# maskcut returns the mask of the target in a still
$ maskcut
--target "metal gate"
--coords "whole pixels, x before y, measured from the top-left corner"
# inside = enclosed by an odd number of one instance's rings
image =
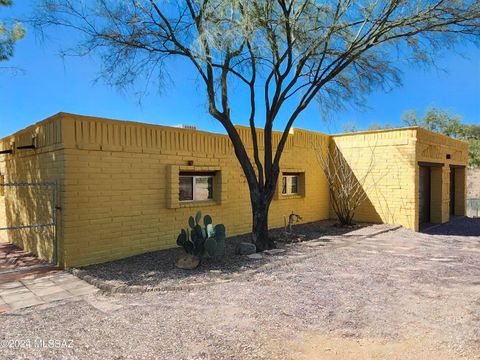
[[[26,182],[18,183],[0,183],[0,204],[3,208],[3,214],[0,212],[0,220],[5,220],[0,222],[0,234],[4,231],[19,232],[12,236],[22,236],[20,232],[32,231],[34,235],[38,237],[37,241],[51,242],[53,251],[52,255],[53,263],[57,264],[58,256],[57,221],[57,184],[54,182],[40,182],[36,183]],[[46,234],[42,233],[43,229],[47,229]]]

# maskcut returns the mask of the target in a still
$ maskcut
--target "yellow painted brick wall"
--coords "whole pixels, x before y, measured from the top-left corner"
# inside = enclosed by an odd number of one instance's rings
[[[78,266],[107,261],[174,246],[179,229],[186,226],[187,218],[199,209],[211,215],[216,223],[225,223],[229,236],[250,232],[251,226],[251,211],[247,184],[227,136],[199,131],[96,118],[61,113],[0,141],[0,150],[10,148],[12,142],[23,145],[31,141],[32,135],[36,136],[37,150],[16,151],[14,155],[0,155],[0,171],[8,182],[58,182],[58,203],[61,209],[58,213],[59,260],[62,266]],[[413,128],[331,136],[297,129],[289,136],[281,162],[282,171],[303,173],[300,196],[283,197],[277,193],[270,208],[269,227],[284,226],[284,218],[292,211],[302,216],[304,223],[333,217],[329,205],[328,187],[318,162],[317,153],[334,144],[338,146],[359,178],[367,170],[373,148],[374,157],[373,170],[366,187],[368,199],[358,210],[356,220],[400,224],[412,229],[418,229],[418,161],[435,161],[449,152],[453,157],[447,164],[466,164],[465,144]],[[178,199],[178,171],[199,169],[217,172],[215,200],[200,204],[179,204]],[[32,223],[44,203],[31,193],[7,194],[6,216],[0,216],[12,226],[14,222]],[[8,240],[51,260],[52,250],[48,234],[30,231],[8,233]],[[441,218],[445,215],[448,193],[447,168],[442,170]],[[248,151],[252,152],[250,128],[237,127]],[[262,130],[258,129],[260,150],[262,154]],[[280,133],[274,133],[274,144],[279,141]]]
[[[407,128],[407,129],[365,132],[332,136],[332,146],[336,145],[342,153],[357,179],[362,179],[368,171],[372,170],[370,174],[366,179],[365,190],[368,199],[357,209],[355,220],[360,221],[399,224],[411,229],[415,229],[416,214],[415,193],[416,189],[415,180],[415,129]],[[331,217],[335,217],[333,210],[331,210]]]
[[[0,140],[0,150],[14,149],[14,153],[0,155],[0,173],[6,183],[23,183],[56,182],[61,186],[63,175],[63,155],[62,150],[61,123],[59,117],[53,117],[45,121],[34,125],[11,136]],[[19,226],[50,223],[52,219],[52,188],[40,186],[4,187],[4,197],[0,197],[0,226]],[[41,258],[52,262],[54,251],[54,227],[41,228],[0,231],[0,238],[15,244],[28,251],[32,252]],[[15,147],[32,144],[32,136],[35,136],[36,149],[19,150]],[[58,229],[61,229],[60,218]]]
[[[199,209],[211,215],[215,223],[225,223],[228,236],[251,232],[251,209],[246,181],[228,138],[224,135],[174,128],[75,116],[63,114],[65,174],[65,187],[63,216],[64,246],[64,266],[76,266],[101,262],[165,248],[173,247],[180,229],[187,226],[187,218]],[[327,147],[329,136],[296,129],[289,140],[281,162],[282,169],[305,169],[306,196],[273,200],[268,224],[272,227],[284,226],[284,218],[292,211],[301,215],[304,223],[329,218],[328,188],[318,163],[312,144]],[[186,168],[193,161],[193,169],[219,169],[222,178],[221,203],[212,201],[201,204],[176,204],[172,209],[172,183],[176,181],[178,187],[178,176],[171,172]],[[248,128],[238,127],[249,149]],[[178,198],[178,191],[173,191],[173,196]],[[280,134],[274,134],[277,142]]]
[[[433,223],[444,223],[449,221],[450,217],[450,166],[459,166],[466,167],[468,163],[468,143],[462,141],[456,140],[444,135],[434,133],[421,128],[417,128],[416,162],[438,164],[439,166],[432,169],[431,215]],[[457,200],[465,200],[467,188],[466,183],[466,176],[457,178],[456,186]],[[463,211],[457,206],[455,213],[461,215],[466,214],[466,202],[463,201]],[[418,184],[419,174],[419,167],[417,164],[416,171],[416,181]],[[419,199],[417,190],[417,203],[418,205]],[[418,224],[416,229],[418,230]]]

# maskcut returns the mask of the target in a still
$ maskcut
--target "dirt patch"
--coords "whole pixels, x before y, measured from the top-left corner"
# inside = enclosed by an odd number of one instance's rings
[[[292,351],[297,352],[291,359],[302,360],[342,360],[346,359],[353,360],[415,360],[422,359],[451,360],[458,359],[458,355],[446,348],[439,348],[438,344],[433,343],[427,339],[418,338],[414,338],[400,340],[389,340],[378,338],[356,338],[336,337],[314,334],[299,343],[291,343]]]

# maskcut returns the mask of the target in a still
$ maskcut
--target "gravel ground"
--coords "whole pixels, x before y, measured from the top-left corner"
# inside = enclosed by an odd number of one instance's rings
[[[185,253],[182,248],[176,248],[148,253],[124,259],[81,268],[82,276],[87,275],[106,284],[117,287],[123,286],[149,288],[161,288],[177,286],[187,286],[193,284],[202,284],[228,280],[248,270],[254,270],[276,261],[281,261],[281,258],[299,256],[312,250],[301,246],[290,246],[285,241],[294,241],[300,237],[304,242],[322,237],[325,243],[329,241],[329,237],[346,234],[370,225],[364,223],[356,225],[355,228],[344,228],[336,226],[336,222],[328,220],[305,224],[299,224],[294,227],[296,236],[286,238],[283,229],[275,229],[270,231],[270,236],[276,239],[278,248],[286,250],[281,257],[266,256],[260,260],[254,260],[244,256],[240,256],[235,253],[238,244],[242,242],[250,242],[250,235],[232,237],[226,240],[226,255],[222,257],[204,259],[200,267],[194,270],[187,271],[176,268],[174,264],[176,259]]]
[[[480,349],[480,237],[473,237],[420,234],[403,229],[368,238],[362,238],[354,242],[344,242],[344,246],[327,246],[315,249],[317,255],[294,264],[263,271],[250,278],[189,291],[107,296],[99,294],[82,301],[45,308],[37,307],[0,316],[2,328],[0,339],[17,340],[65,340],[56,348],[2,348],[0,352],[1,358],[96,359],[402,359],[478,359]],[[296,245],[312,249],[312,242]],[[480,227],[480,219],[471,226]]]
[[[478,218],[459,217],[457,218],[447,226],[443,225],[435,225],[431,227],[424,230],[423,232],[429,234],[452,235],[471,236],[475,236],[480,237],[480,226],[478,226],[480,219]]]

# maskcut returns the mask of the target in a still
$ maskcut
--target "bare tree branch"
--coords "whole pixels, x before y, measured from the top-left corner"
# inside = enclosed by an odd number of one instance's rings
[[[476,0],[388,0],[340,0],[328,1],[306,0],[130,0],[93,0],[86,2],[67,0],[39,0],[40,5],[33,22],[40,30],[52,26],[70,28],[83,34],[82,40],[70,49],[76,55],[99,53],[103,64],[102,76],[112,85],[122,87],[150,78],[155,71],[159,77],[169,75],[169,59],[181,57],[188,60],[204,86],[209,112],[225,128],[247,180],[252,206],[253,229],[260,249],[273,246],[268,239],[266,218],[280,172],[280,162],[291,128],[298,117],[316,100],[323,109],[340,110],[347,104],[362,106],[365,102],[365,96],[375,89],[388,89],[402,83],[397,64],[401,58],[430,65],[442,50],[469,41],[477,45],[480,41],[480,3]],[[248,119],[253,148],[251,156],[234,125],[234,121],[247,121],[236,116],[238,109],[232,106],[230,89],[234,83],[247,91],[248,96],[235,102],[243,109],[249,109]],[[273,131],[280,113],[285,123],[279,142],[274,144]],[[256,126],[263,127],[263,148],[257,132]]]

